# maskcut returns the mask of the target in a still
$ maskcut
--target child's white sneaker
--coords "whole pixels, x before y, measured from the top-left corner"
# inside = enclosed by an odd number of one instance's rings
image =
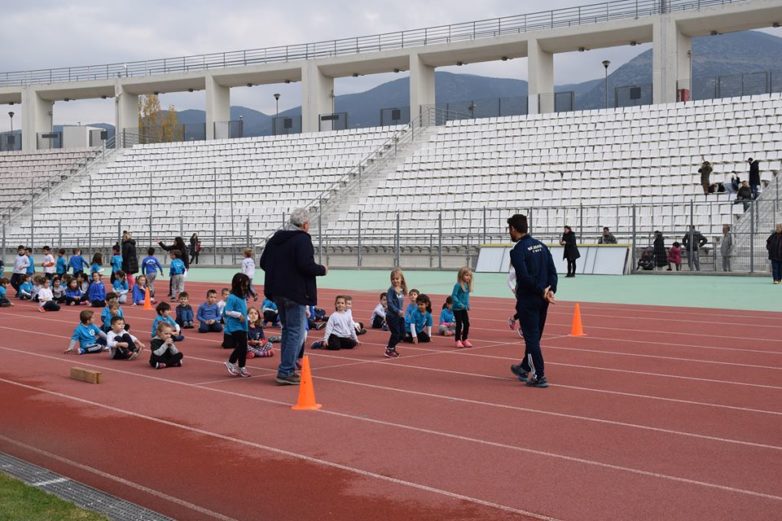
[[[231,361],[226,361],[225,364],[226,368],[228,372],[231,376],[237,376],[240,374],[239,370],[236,365],[230,362]]]

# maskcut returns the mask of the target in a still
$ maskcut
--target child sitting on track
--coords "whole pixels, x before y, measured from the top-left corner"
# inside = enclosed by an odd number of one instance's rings
[[[78,286],[83,295],[87,295],[89,290],[90,280],[86,274],[82,273],[76,277]]]
[[[386,293],[381,293],[379,297],[379,302],[374,309],[370,320],[371,328],[376,329],[389,330],[386,323],[387,305],[387,297]]]
[[[220,310],[217,303],[217,292],[213,289],[209,289],[206,295],[207,300],[199,306],[197,313],[197,318],[199,322],[199,326],[198,333],[218,332],[222,332],[223,328],[220,322]]]
[[[129,286],[125,272],[121,270],[119,270],[112,274],[114,278],[112,282],[112,286],[114,293],[116,293],[119,303],[124,304],[127,300],[127,296],[129,292]]]
[[[154,336],[151,342],[151,352],[149,362],[150,366],[157,369],[169,367],[182,367],[183,354],[177,348],[174,343],[173,330],[172,326],[166,322],[159,322],[154,332]],[[169,305],[165,303],[160,303],[162,304]]]
[[[102,330],[107,333],[111,328],[111,319],[116,316],[118,316],[124,319],[124,313],[119,304],[117,297],[114,293],[107,293],[106,300],[107,303],[101,314]],[[125,326],[126,330],[130,330],[130,325],[126,323]]]
[[[276,303],[271,300],[267,298],[263,301],[262,305],[262,309],[264,326],[273,325],[271,326],[277,327],[280,325],[279,318],[279,314],[278,309]]]
[[[111,320],[110,329],[107,335],[107,346],[110,350],[110,359],[121,360],[135,360],[140,354],[145,346],[140,340],[126,331],[124,320],[121,316],[114,316]]]
[[[21,279],[21,283],[18,288],[17,293],[17,298],[24,300],[31,300],[33,296],[33,285],[30,279],[30,275],[24,274]]]
[[[79,305],[87,301],[87,296],[83,294],[79,286],[78,282],[76,278],[72,278],[69,283],[65,291],[65,304],[69,306],[75,305]]]
[[[72,352],[78,343],[79,349],[78,354],[96,353],[107,349],[106,344],[106,334],[99,328],[93,324],[94,312],[90,310],[83,310],[80,314],[80,323],[75,329],[72,335],[69,346],[64,353]]]
[[[409,303],[405,309],[404,317],[406,326],[404,331],[408,331],[408,327],[407,327],[410,322],[410,318],[413,312],[417,307],[416,301],[420,293],[420,291],[414,288],[408,292],[409,299]]]
[[[37,295],[39,304],[38,310],[41,312],[52,311],[59,311],[60,307],[54,300],[53,294],[50,285],[49,278],[43,277],[40,288]]]
[[[42,283],[45,278],[42,274],[38,273],[31,276],[32,283],[31,298],[32,302],[38,302],[38,294],[42,286]]]
[[[65,301],[65,287],[62,282],[61,278],[59,276],[55,276],[52,281],[52,289],[53,299],[55,303],[59,304],[63,304]]]
[[[136,282],[133,287],[132,291],[132,295],[133,305],[143,305],[145,301],[148,282],[146,275],[140,275],[136,278]]]
[[[257,308],[250,308],[248,311],[248,351],[247,358],[262,357],[269,357],[273,356],[272,343],[266,339],[262,325],[260,313]]]
[[[364,327],[364,324],[361,322],[355,322],[353,318],[352,311],[352,296],[348,295],[344,296],[346,303],[346,312],[350,317],[353,322],[357,335],[362,335],[367,333],[367,331]]]
[[[9,280],[4,277],[0,277],[0,307],[9,307],[14,306],[7,297],[7,287],[9,284]]]
[[[171,311],[171,306],[166,302],[160,302],[156,307],[157,316],[154,320],[152,326],[152,336],[155,336],[161,323],[168,324],[171,328],[171,337],[174,342],[178,342],[183,341],[185,337],[181,333],[180,327],[170,315]]]
[[[439,320],[438,331],[440,335],[447,336],[453,336],[455,329],[455,321],[452,309],[453,301],[451,296],[448,296],[442,306],[441,315],[440,313]]]
[[[410,319],[410,323],[406,332],[405,341],[416,344],[421,343],[428,343],[431,339],[433,321],[431,313],[431,302],[428,296],[424,294],[420,294],[416,300],[416,308],[411,314]]]
[[[188,293],[183,291],[178,294],[179,304],[176,306],[175,311],[176,321],[179,326],[184,329],[192,329],[193,327],[194,315],[192,307],[188,304],[189,298]]]
[[[104,307],[106,304],[106,296],[105,287],[101,279],[101,273],[98,271],[92,273],[92,281],[88,288],[87,294],[91,307]]]
[[[344,296],[338,295],[335,299],[335,312],[330,315],[325,330],[323,340],[314,342],[311,347],[313,349],[326,349],[331,350],[348,349],[352,349],[358,345],[358,341],[352,315],[347,312],[347,302]]]

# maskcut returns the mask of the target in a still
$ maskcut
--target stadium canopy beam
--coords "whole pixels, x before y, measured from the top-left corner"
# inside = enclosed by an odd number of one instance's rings
[[[334,93],[334,77],[325,75],[316,62],[306,62],[302,69],[302,132],[317,132],[319,128],[319,115],[324,114],[334,113],[333,101]]]
[[[38,149],[38,134],[47,133],[51,133],[53,126],[53,110],[54,102],[43,98],[35,87],[28,86],[22,90],[22,103],[23,109],[22,126],[23,130],[22,139],[23,150],[28,151],[34,151]]]
[[[128,92],[118,81],[115,87],[115,105],[116,109],[115,126],[115,139],[118,147],[125,147],[125,129],[136,134],[138,131],[138,123],[139,109],[138,104],[139,98],[138,94]],[[131,139],[130,145],[133,144]]]
[[[410,75],[409,78],[410,114],[411,122],[418,115],[424,116],[422,108],[428,106],[434,106],[436,101],[435,96],[435,68],[424,63],[420,56],[414,53],[410,55],[409,62]]]
[[[215,123],[220,122],[226,122],[230,121],[230,87],[221,85],[212,75],[207,75],[205,80],[206,94],[205,121],[206,125],[205,132],[206,139],[215,139]]]
[[[554,69],[553,54],[542,49],[539,41],[535,39],[530,39],[527,44],[528,50],[528,94],[529,98],[528,111],[531,114],[549,113],[554,111]]]
[[[685,35],[680,32],[674,19],[667,15],[661,15],[654,23],[653,30],[654,34],[653,43],[653,103],[672,103],[677,101],[677,89],[691,89],[690,66],[690,54],[692,50],[691,37]]]

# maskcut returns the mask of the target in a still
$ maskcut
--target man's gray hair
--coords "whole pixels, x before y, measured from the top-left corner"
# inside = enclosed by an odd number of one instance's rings
[[[293,210],[290,214],[289,219],[289,223],[294,226],[298,228],[302,228],[306,223],[310,222],[310,214],[307,208],[300,207]]]

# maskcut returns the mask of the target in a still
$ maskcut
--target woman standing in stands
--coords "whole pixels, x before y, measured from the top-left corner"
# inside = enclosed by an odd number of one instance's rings
[[[198,237],[197,233],[193,233],[189,241],[190,245],[189,252],[190,255],[189,264],[198,264],[198,261],[201,248],[201,243]]]
[[[187,272],[190,266],[189,259],[188,254],[187,256],[188,249],[183,240],[182,236],[178,236],[174,238],[174,243],[169,246],[165,245],[161,240],[158,244],[165,251],[169,252],[173,250],[178,250],[182,254],[181,259],[185,266],[185,271]],[[172,288],[172,284],[169,284],[169,297],[172,298],[176,297],[171,293]]]
[[[123,231],[121,248],[122,262],[122,270],[126,275],[130,288],[132,288],[135,283],[135,275],[139,270],[136,246],[136,242],[132,237],[131,231]]]
[[[580,253],[577,246],[577,241],[576,234],[573,232],[571,227],[566,225],[564,228],[564,232],[559,244],[564,245],[563,259],[567,259],[567,273],[566,277],[574,278],[576,274],[576,259],[580,258]]]
[[[668,258],[665,246],[663,234],[659,231],[655,231],[654,234],[655,236],[653,244],[653,250],[655,262],[655,268],[661,269],[668,265]]]

